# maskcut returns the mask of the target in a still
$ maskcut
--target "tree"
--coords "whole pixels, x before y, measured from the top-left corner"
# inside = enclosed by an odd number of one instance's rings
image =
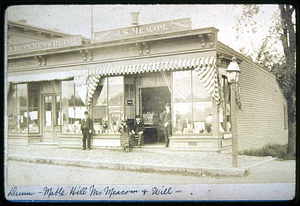
[[[296,42],[295,25],[293,22],[293,14],[295,9],[293,6],[285,4],[279,4],[282,31],[281,35],[281,39],[284,52],[285,60],[285,65],[281,84],[284,84],[285,88],[286,88],[285,93],[288,103],[288,110],[289,130],[288,154],[294,155],[295,151],[296,131],[296,117],[295,119],[296,113],[296,65],[295,61],[296,57]]]
[[[249,48],[242,47],[238,50],[257,64],[275,75],[280,86],[288,102],[288,116],[289,124],[288,128],[289,132],[288,147],[288,153],[293,156],[295,155],[296,125],[296,121],[295,117],[296,113],[296,67],[295,63],[296,55],[296,47],[295,24],[293,23],[294,7],[290,5],[278,5],[278,11],[274,13],[273,20],[274,24],[270,27],[266,36],[260,41],[259,46],[255,46],[251,40]],[[243,13],[241,17],[237,19],[237,26],[235,27],[237,32],[236,40],[248,38],[242,35],[249,34],[255,36],[258,29],[257,16],[261,12],[261,6],[257,5],[243,5],[242,9]],[[282,51],[278,51],[275,45],[277,45],[281,42]],[[257,41],[256,37],[254,41]]]

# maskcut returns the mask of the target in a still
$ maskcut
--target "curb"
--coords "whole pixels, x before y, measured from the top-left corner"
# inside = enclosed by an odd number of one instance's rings
[[[189,167],[189,168],[177,166],[150,165],[142,164],[115,163],[111,162],[106,162],[92,161],[82,160],[53,158],[41,157],[28,157],[13,155],[8,156],[8,160],[22,161],[27,162],[43,164],[63,165],[70,166],[76,166],[94,168],[118,170],[136,171],[143,172],[151,172],[149,173],[158,172],[162,172],[177,173],[189,175],[204,176],[244,176],[247,172],[247,170],[243,168],[209,168]]]
[[[248,171],[253,168],[258,166],[269,162],[274,161],[277,159],[272,157],[269,159],[267,159],[257,163],[249,166],[244,169],[247,171]]]

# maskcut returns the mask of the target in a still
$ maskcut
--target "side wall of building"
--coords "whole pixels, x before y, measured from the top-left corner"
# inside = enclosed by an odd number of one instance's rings
[[[239,54],[233,50],[224,45],[219,49],[224,51],[227,50],[228,54],[234,54],[244,61],[239,65],[241,71],[239,80],[242,106],[242,111],[237,109],[238,149],[240,151],[250,149],[260,148],[267,144],[286,144],[288,140],[288,132],[287,127],[285,127],[285,110],[286,101],[278,85],[274,76],[256,65],[248,59]]]

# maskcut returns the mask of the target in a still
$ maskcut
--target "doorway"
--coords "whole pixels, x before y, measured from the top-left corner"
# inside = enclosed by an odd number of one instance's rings
[[[58,136],[60,132],[61,118],[60,109],[60,105],[61,101],[60,100],[60,96],[55,94],[43,94],[42,97],[42,110],[43,108],[42,116],[43,114],[42,121],[43,135],[42,142],[53,143],[57,143],[58,141]]]
[[[164,138],[162,137],[161,136],[163,131],[160,123],[159,114],[164,111],[166,102],[170,103],[171,101],[171,94],[167,86],[163,86],[161,87],[141,88],[140,91],[140,106],[141,110],[140,112],[143,116],[143,120],[145,124],[144,143],[145,144],[155,144],[160,142],[164,142]]]

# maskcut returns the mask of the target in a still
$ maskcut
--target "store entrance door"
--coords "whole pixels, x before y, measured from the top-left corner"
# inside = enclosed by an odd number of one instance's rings
[[[42,141],[44,142],[53,143],[57,143],[58,141],[57,137],[60,132],[60,97],[59,95],[51,94],[43,94],[42,97],[43,113],[42,111],[43,118],[42,116],[43,133],[43,137]]]
[[[146,130],[145,128],[144,139],[144,144],[156,144],[160,142],[164,142],[164,138],[160,137],[162,132],[162,129],[159,118],[159,114],[164,111],[166,102],[170,103],[171,101],[171,94],[168,88],[169,87],[164,86],[163,87],[159,87],[143,88],[140,90],[140,106],[141,110],[140,112],[143,116],[143,120],[145,124]]]

